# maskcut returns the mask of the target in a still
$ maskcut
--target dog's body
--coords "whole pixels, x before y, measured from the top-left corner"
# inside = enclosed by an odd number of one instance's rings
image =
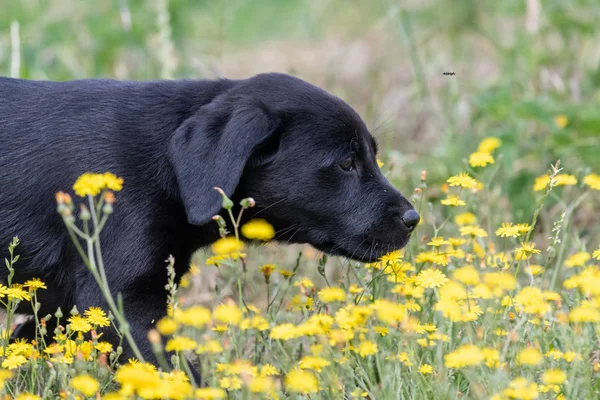
[[[110,217],[101,237],[110,290],[122,293],[127,318],[145,356],[152,357],[145,335],[155,321],[165,315],[166,291],[165,259],[171,254],[175,257],[178,277],[186,271],[194,251],[218,239],[218,229],[211,217],[221,211],[221,198],[212,188],[217,185],[236,200],[251,195],[258,204],[247,216],[258,213],[274,225],[280,240],[310,243],[324,251],[364,260],[373,260],[390,250],[404,246],[416,221],[411,205],[384,179],[376,165],[374,143],[360,117],[343,101],[301,80],[280,74],[264,74],[245,80],[125,82],[106,80],[87,80],[56,83],[0,78],[0,257],[6,257],[6,247],[14,235],[20,237],[15,279],[18,283],[36,276],[47,282],[48,290],[39,292],[42,315],[77,305],[78,309],[105,304],[99,289],[78,255],[56,210],[54,194],[61,190],[70,192],[75,179],[84,172],[112,172],[124,179],[124,189],[118,193],[114,214]],[[7,271],[0,269],[0,280],[6,282]]]

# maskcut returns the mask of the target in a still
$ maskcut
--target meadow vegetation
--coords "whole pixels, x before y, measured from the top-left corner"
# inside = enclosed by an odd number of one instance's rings
[[[0,71],[32,79],[69,79],[98,76],[137,79],[226,76],[235,77],[273,69],[297,74],[343,97],[362,114],[381,144],[381,171],[411,199],[423,217],[408,246],[368,265],[326,256],[308,247],[276,245],[269,221],[255,220],[242,227],[217,218],[223,238],[195,256],[189,273],[175,285],[171,258],[165,266],[170,313],[148,335],[160,362],[158,369],[139,360],[121,360],[119,348],[101,340],[100,329],[117,329],[125,342],[130,340],[117,294],[106,290],[101,253],[101,235],[94,234],[118,207],[118,192],[126,183],[106,170],[86,175],[57,195],[57,207],[73,240],[80,243],[80,254],[108,299],[109,309],[59,310],[52,316],[37,315],[38,339],[8,343],[18,302],[37,304],[36,292],[47,289],[41,280],[2,283],[0,297],[8,318],[2,336],[0,380],[4,394],[17,398],[197,398],[544,399],[597,398],[600,394],[600,230],[598,222],[600,198],[600,112],[599,103],[600,70],[597,22],[600,12],[594,1],[409,2],[272,1],[186,1],[44,2],[24,0],[3,4],[0,19]],[[19,241],[14,239],[5,268],[19,269]],[[234,205],[223,198],[232,222],[252,201]],[[59,320],[61,327],[53,333],[44,329],[48,318]],[[188,371],[199,366],[203,382],[193,382]],[[252,247],[239,242],[241,235],[256,242]]]

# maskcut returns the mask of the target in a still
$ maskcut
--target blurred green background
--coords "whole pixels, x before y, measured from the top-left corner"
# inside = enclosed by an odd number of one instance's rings
[[[409,1],[375,0],[105,0],[86,1],[64,0],[0,0],[0,75],[59,80],[98,77],[141,80],[163,78],[241,78],[268,71],[288,72],[312,82],[342,97],[359,111],[380,142],[388,173],[401,189],[409,194],[418,183],[421,169],[427,169],[430,188],[442,183],[447,176],[469,168],[465,160],[483,137],[494,136],[503,140],[498,172],[498,208],[518,219],[531,215],[535,205],[531,188],[534,177],[546,172],[550,163],[560,158],[566,172],[582,175],[587,169],[600,174],[600,4],[597,0]],[[589,206],[581,218],[583,225],[599,222]],[[563,114],[569,122],[563,129],[557,125],[554,118]],[[435,200],[436,190],[427,193]]]

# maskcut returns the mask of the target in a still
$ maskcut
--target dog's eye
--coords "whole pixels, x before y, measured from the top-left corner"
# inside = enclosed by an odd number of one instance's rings
[[[354,157],[353,156],[340,162],[340,166],[343,170],[348,171],[352,170],[353,169],[355,165],[354,161]]]

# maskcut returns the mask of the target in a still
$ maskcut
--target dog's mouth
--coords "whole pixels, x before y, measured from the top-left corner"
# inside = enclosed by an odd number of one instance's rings
[[[384,255],[392,251],[405,247],[410,237],[410,236],[400,243],[386,243],[373,241],[368,244],[359,245],[351,251],[340,245],[329,241],[318,243],[311,243],[312,246],[326,254],[348,258],[360,262],[376,262]]]

